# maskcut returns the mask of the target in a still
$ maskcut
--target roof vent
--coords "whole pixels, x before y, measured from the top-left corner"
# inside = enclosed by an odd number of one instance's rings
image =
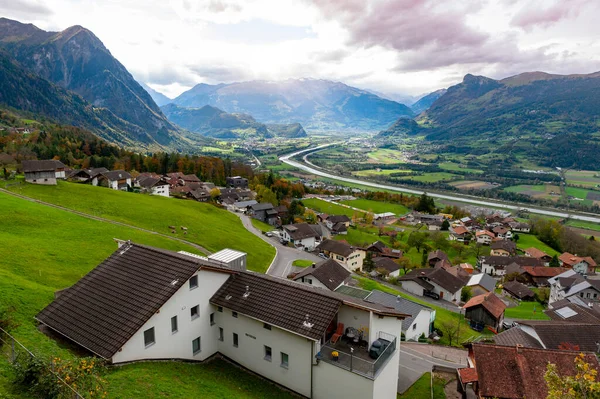
[[[399,302],[401,302],[401,296],[399,295],[397,295],[396,301]]]
[[[244,294],[243,293],[243,298],[247,298],[250,295],[249,286],[246,286],[246,290]]]
[[[309,320],[309,316],[310,315],[306,314],[305,319],[303,322],[303,326],[307,328],[312,328],[314,325],[314,323],[310,323]]]
[[[225,298],[227,300],[229,300],[233,297],[231,295],[227,295]]]
[[[171,283],[172,286],[175,286],[178,282],[177,278],[175,281],[174,279]]]

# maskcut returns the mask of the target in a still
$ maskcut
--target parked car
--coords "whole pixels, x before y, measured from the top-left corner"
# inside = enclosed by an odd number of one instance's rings
[[[264,234],[268,237],[273,237],[273,233],[271,232],[267,232]]]
[[[424,293],[423,295],[434,299],[439,300],[440,298],[439,294],[436,293],[431,291],[424,291]]]
[[[390,341],[380,338],[373,342],[369,351],[369,356],[374,359],[377,359],[391,343]]]
[[[323,253],[319,253],[318,256],[323,259],[329,259],[328,256]]]

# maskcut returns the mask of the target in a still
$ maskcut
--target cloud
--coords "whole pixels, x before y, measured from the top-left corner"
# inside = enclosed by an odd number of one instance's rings
[[[194,65],[192,66],[188,66],[188,69],[197,76],[197,80],[212,82],[216,83],[223,82],[230,82],[244,80],[248,78],[248,76],[245,71],[239,68],[222,65]]]
[[[51,9],[40,0],[0,0],[0,13],[7,15],[15,15],[15,17],[23,17],[32,18],[49,16],[53,14],[53,10]]]
[[[563,1],[561,0],[556,3],[548,7],[544,7],[548,1],[540,2],[540,1],[531,3],[517,12],[511,20],[511,25],[528,30],[534,27],[548,27],[566,19],[573,18],[579,15],[587,5],[598,3],[594,0],[575,0]]]

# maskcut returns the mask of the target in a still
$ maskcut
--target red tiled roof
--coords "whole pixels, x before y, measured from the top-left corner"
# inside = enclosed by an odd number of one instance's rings
[[[476,306],[481,305],[491,314],[496,318],[499,318],[507,307],[492,291],[488,293],[476,296],[470,299],[463,307],[465,309]]]
[[[524,252],[530,256],[534,258],[538,258],[539,259],[546,256],[550,256],[549,255],[542,251],[536,248],[532,247],[527,249]]]
[[[553,277],[566,271],[566,268],[556,267],[534,266],[522,266],[522,269],[527,273],[534,277]]]
[[[477,369],[473,368],[462,368],[464,369],[459,369],[457,370],[461,380],[463,384],[466,384],[478,381]]]
[[[454,233],[458,235],[462,235],[468,233],[469,231],[468,229],[463,226],[457,226],[452,229]]]

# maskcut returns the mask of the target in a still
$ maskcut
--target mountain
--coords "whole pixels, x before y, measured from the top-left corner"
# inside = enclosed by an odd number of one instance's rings
[[[253,115],[259,122],[270,124],[280,124],[299,123],[309,129],[320,130],[378,130],[388,126],[401,116],[414,116],[413,112],[405,105],[382,98],[372,93],[332,81],[308,79],[292,79],[284,81],[254,81],[215,85],[199,84],[174,99],[173,103],[182,107],[200,108],[206,105],[217,107],[227,112]]]
[[[146,91],[151,97],[156,104],[160,107],[161,107],[168,104],[172,102],[172,99],[171,99],[163,94],[153,89],[141,81],[140,84]]]
[[[447,89],[439,89],[422,97],[417,101],[411,105],[411,108],[416,115],[417,115],[430,108],[433,103],[444,94],[446,93]]]
[[[380,132],[377,136],[378,138],[395,137],[406,135],[416,135],[422,133],[424,129],[419,126],[415,120],[408,118],[400,118],[393,124],[387,129]]]
[[[144,135],[143,145],[157,147],[176,146],[185,141],[174,126],[166,118],[147,92],[138,84],[122,64],[116,60],[97,37],[90,31],[80,26],[73,26],[61,32],[46,32],[30,24],[26,24],[0,17],[0,46],[21,65],[37,76],[54,83],[80,96],[90,104],[92,109],[99,114],[109,114],[123,121],[119,129],[120,139],[114,141],[123,144],[135,143]],[[37,98],[29,98],[34,103]]]
[[[180,107],[174,104],[169,104],[162,107],[163,111],[172,122],[188,130],[204,136],[223,139],[254,138],[258,138],[287,137],[291,138],[300,137],[305,137],[306,133],[300,124],[280,125],[267,125],[257,122],[252,116],[245,114],[238,114],[228,113],[210,105],[206,105],[200,108],[190,108]]]

